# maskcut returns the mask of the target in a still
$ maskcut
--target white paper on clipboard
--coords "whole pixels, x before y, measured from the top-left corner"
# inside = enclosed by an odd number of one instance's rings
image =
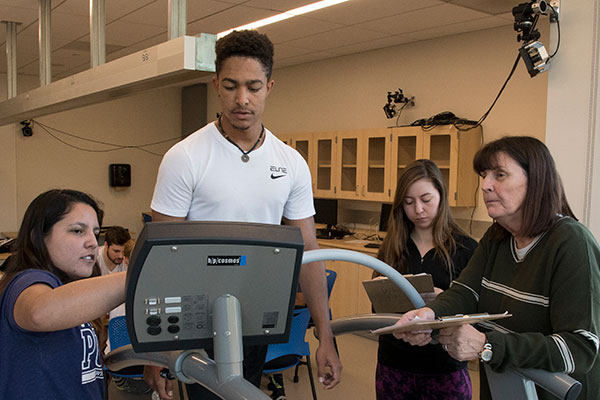
[[[423,331],[435,329],[440,329],[455,326],[479,323],[477,322],[488,320],[495,320],[513,316],[506,311],[506,312],[499,314],[490,314],[486,313],[476,314],[459,314],[452,316],[443,317],[433,320],[426,320],[420,319],[411,321],[403,325],[392,325],[371,331],[374,334],[385,334],[395,332],[408,332]]]

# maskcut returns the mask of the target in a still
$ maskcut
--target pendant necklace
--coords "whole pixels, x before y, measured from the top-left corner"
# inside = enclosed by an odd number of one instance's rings
[[[262,139],[265,130],[263,124],[261,124],[262,128],[261,132],[258,139],[249,151],[245,151],[236,143],[229,137],[222,127],[221,123],[221,119],[219,116],[218,123],[219,129],[222,134],[226,140],[227,140],[236,147],[242,152],[241,160],[246,164],[249,160],[249,156],[248,154],[254,150]]]

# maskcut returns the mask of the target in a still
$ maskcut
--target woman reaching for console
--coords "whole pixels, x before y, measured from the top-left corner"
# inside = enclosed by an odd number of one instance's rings
[[[89,322],[100,317],[125,300],[125,272],[87,279],[95,270],[97,243],[103,212],[90,196],[74,190],[51,190],[38,196],[26,210],[17,240],[16,250],[0,282],[0,371],[0,392],[4,400],[39,399],[94,399],[101,400],[105,398],[105,386],[96,331]]]
[[[495,371],[501,372],[510,367],[539,369],[566,373],[582,383],[582,391],[578,399],[598,399],[600,395],[600,365],[597,361],[600,314],[600,248],[591,233],[575,219],[568,203],[552,157],[543,142],[530,137],[507,137],[485,145],[475,156],[474,169],[482,178],[483,197],[489,214],[495,221],[482,239],[467,267],[449,289],[423,308],[406,313],[397,324],[402,324],[415,318],[433,319],[437,316],[484,312],[494,313],[511,312],[512,317],[481,325],[481,331],[469,325],[441,330],[439,340],[450,356],[458,360],[480,359]],[[396,337],[420,346],[430,342],[430,333],[394,333]],[[483,366],[480,399],[485,400],[491,398]],[[542,399],[554,398],[538,386],[538,396]]]
[[[398,181],[388,227],[388,232],[377,257],[404,274],[428,273],[432,275],[436,294],[445,291],[466,265],[477,244],[458,227],[451,217],[446,186],[439,168],[430,160],[417,160],[408,166]],[[388,335],[383,335],[379,338],[378,361],[376,373],[376,392],[378,400],[426,398],[463,400],[471,398],[471,384],[466,364],[450,357],[441,346],[431,344],[421,348],[411,346]]]

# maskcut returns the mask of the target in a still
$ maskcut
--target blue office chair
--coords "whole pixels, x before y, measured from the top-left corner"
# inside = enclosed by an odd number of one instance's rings
[[[142,212],[142,217],[144,224],[150,222],[152,222],[152,215],[147,213]]]
[[[307,308],[301,308],[294,311],[289,341],[286,343],[268,345],[268,348],[263,372],[266,374],[274,374],[293,367],[296,367],[301,364],[307,365],[313,398],[315,400],[317,399],[310,359],[310,350],[309,345],[305,340],[305,336],[308,326],[310,318],[310,314]],[[297,383],[297,369],[296,376],[293,381]]]
[[[328,299],[330,298],[333,287],[337,277],[337,273],[335,271],[327,269],[326,272],[327,285]],[[331,316],[331,310],[330,312],[330,318]]]
[[[152,390],[143,379],[143,366],[136,366],[123,369],[117,372],[106,370],[112,377],[118,389],[133,393],[148,393]],[[123,346],[130,344],[130,339],[128,334],[125,316],[117,316],[109,320],[108,333],[111,351]]]
[[[333,287],[337,277],[337,272],[330,270],[326,270],[327,289],[328,297],[328,301],[329,301]],[[333,341],[335,349],[339,357],[339,352],[337,344],[336,338],[334,335]],[[330,320],[333,320],[332,315],[331,308],[329,308],[329,312]]]

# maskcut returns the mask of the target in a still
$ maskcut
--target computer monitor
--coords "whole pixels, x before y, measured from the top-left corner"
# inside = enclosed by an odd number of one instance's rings
[[[336,199],[329,199],[315,198],[314,201],[315,213],[314,219],[316,224],[325,224],[326,228],[317,232],[317,238],[332,238],[332,229],[337,223],[337,208],[338,204]]]
[[[388,203],[382,203],[381,208],[379,227],[379,231],[382,232],[387,232],[387,227],[389,220],[392,208],[392,205]]]

